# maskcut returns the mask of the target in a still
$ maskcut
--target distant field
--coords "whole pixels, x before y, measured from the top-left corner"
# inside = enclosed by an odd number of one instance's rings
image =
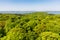
[[[29,14],[27,13],[38,12],[48,12],[50,14],[60,14],[60,11],[0,11],[0,14],[27,14],[25,13]]]
[[[60,14],[50,14],[46,12],[31,12],[33,13],[21,14],[0,14],[0,40],[60,40]]]

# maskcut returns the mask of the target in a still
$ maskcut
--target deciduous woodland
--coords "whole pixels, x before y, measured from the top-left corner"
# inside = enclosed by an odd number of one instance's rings
[[[46,12],[31,12],[33,13],[23,14],[0,14],[0,40],[60,40],[60,14],[49,14]]]

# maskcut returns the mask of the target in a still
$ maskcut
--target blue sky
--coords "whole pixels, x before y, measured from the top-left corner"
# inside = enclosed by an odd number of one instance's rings
[[[60,0],[0,0],[0,11],[60,11]]]

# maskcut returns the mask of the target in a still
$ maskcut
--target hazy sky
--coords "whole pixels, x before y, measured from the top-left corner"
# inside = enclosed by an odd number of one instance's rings
[[[0,0],[0,11],[60,11],[60,0]]]

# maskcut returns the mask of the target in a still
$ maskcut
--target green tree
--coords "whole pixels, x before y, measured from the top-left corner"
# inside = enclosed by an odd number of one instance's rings
[[[42,32],[36,40],[60,40],[60,38],[59,34],[58,34],[51,32]]]
[[[5,37],[1,38],[1,40],[23,40],[23,39],[25,36],[25,30],[21,28],[14,28],[10,30]]]

